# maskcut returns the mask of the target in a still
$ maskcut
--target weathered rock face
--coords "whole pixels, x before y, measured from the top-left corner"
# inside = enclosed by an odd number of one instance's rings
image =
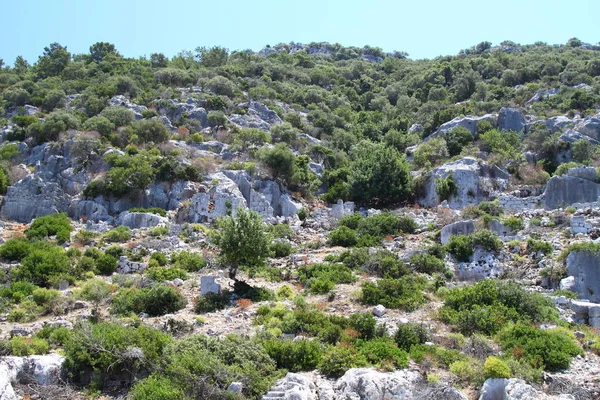
[[[413,371],[400,370],[390,373],[381,373],[370,369],[362,368],[348,370],[334,385],[334,390],[336,394],[336,399],[351,399],[358,398],[378,400],[407,400],[415,397],[414,387],[421,378],[417,372]]]
[[[499,111],[498,118],[498,129],[500,130],[520,132],[526,132],[526,121],[524,117],[519,110],[511,108],[503,108]]]
[[[17,400],[17,397],[12,387],[9,375],[10,372],[8,366],[4,363],[0,361],[0,400]]]
[[[455,269],[455,276],[457,280],[476,281],[489,278],[497,278],[503,270],[504,266],[494,253],[486,251],[478,247],[475,250],[470,262],[458,262]]]
[[[132,261],[128,260],[127,256],[121,256],[117,264],[116,271],[118,273],[124,274],[133,273],[141,273],[149,266],[145,263]]]
[[[207,112],[205,108],[199,106],[198,102],[193,98],[188,98],[185,103],[179,102],[172,100],[161,101],[158,111],[161,115],[165,116],[172,122],[176,122],[186,113],[188,120],[196,121],[200,130],[208,126]]]
[[[497,220],[491,220],[488,225],[489,230],[498,234],[499,238],[505,241],[514,239],[516,232],[513,232],[511,228],[505,225],[501,222]]]
[[[482,387],[479,400],[562,400],[573,399],[573,397],[569,395],[551,396],[537,390],[523,380],[517,379],[503,379],[495,378],[493,379],[487,379]]]
[[[577,123],[574,129],[584,135],[596,140],[600,140],[600,114],[589,117],[584,118],[584,119]]]
[[[152,213],[134,212],[125,211],[119,215],[117,220],[117,224],[126,226],[132,229],[140,229],[158,226],[159,225],[168,225],[168,219]]]
[[[469,205],[474,205],[478,204],[482,201],[486,201],[495,198],[497,193],[507,187],[508,183],[509,174],[504,170],[495,166],[489,166],[484,162],[478,162],[475,158],[467,157],[456,161],[445,164],[433,170],[425,181],[423,195],[417,202],[426,207],[433,207],[440,204],[441,200],[435,190],[435,181],[439,178],[445,178],[452,174],[457,187],[457,191],[448,201],[449,207],[455,209],[461,209]]]
[[[229,121],[243,128],[257,128],[268,132],[270,127],[275,124],[282,123],[283,121],[275,111],[269,109],[267,106],[260,102],[252,101],[253,102],[239,104],[237,108],[246,108],[247,112],[245,115],[233,114],[228,117]]]
[[[583,167],[581,168],[573,168],[569,170],[567,174],[560,176],[554,176],[548,182],[544,194],[543,205],[548,209],[555,209],[561,207],[565,207],[575,203],[584,203],[597,201],[600,194],[600,184],[596,183],[597,178],[597,173],[595,169],[591,167]]]
[[[214,276],[202,276],[200,280],[200,285],[201,293],[199,293],[203,296],[207,294],[208,293],[216,293],[216,294],[220,293],[221,287],[217,282],[216,284],[216,277]]]
[[[545,123],[546,127],[551,130],[552,134],[560,131],[564,131],[565,129],[572,128],[574,125],[573,121],[568,118],[564,116],[555,116],[557,117],[552,117],[546,120]]]
[[[569,129],[559,136],[559,141],[567,143],[574,143],[578,141],[583,140],[587,141],[593,144],[598,144],[598,141],[596,139],[582,133],[578,131],[573,129]],[[570,152],[563,151],[563,156],[569,160],[571,159]]]
[[[474,116],[458,117],[441,125],[437,131],[427,137],[427,139],[435,137],[443,134],[457,127],[463,127],[469,130],[473,135],[477,135],[477,123],[480,121],[487,121],[494,125],[496,124],[498,116],[494,114],[487,114],[479,117]]]
[[[449,242],[452,235],[467,235],[475,232],[475,224],[473,220],[467,220],[465,221],[460,221],[444,226],[441,231],[440,235],[441,243],[445,245]]]
[[[567,258],[566,262],[568,275],[574,277],[574,283],[572,289],[578,293],[582,298],[586,298],[593,302],[600,302],[600,254],[584,251],[572,251]]]
[[[191,205],[189,211],[188,219],[192,222],[209,222],[220,217],[228,214],[230,212],[234,217],[236,214],[236,210],[241,207],[246,209],[247,203],[236,183],[220,172],[212,175],[212,179],[218,181],[218,183],[205,192],[197,193],[191,198]]]
[[[146,106],[136,104],[132,102],[123,95],[118,95],[111,98],[109,102],[110,106],[119,106],[124,107],[132,111],[135,115],[136,121],[143,118],[142,112],[148,110]]]
[[[24,357],[4,357],[0,363],[0,367],[6,365],[8,372],[6,375],[11,382],[24,384],[33,382],[41,386],[50,385],[58,385],[63,377],[63,364],[66,357],[56,354],[48,354],[46,355],[36,355]]]

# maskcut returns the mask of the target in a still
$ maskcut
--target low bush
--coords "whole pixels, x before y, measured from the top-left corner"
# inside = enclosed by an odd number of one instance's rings
[[[371,364],[379,368],[391,371],[396,369],[405,368],[408,366],[408,354],[406,351],[402,350],[392,341],[387,338],[379,338],[374,340],[364,341],[358,341],[357,346],[361,355]]]
[[[162,284],[158,284],[148,288],[141,288],[143,289],[131,288],[121,289],[115,296],[112,301],[110,310],[113,314],[126,316],[134,314],[146,313],[152,316],[158,316],[173,313],[185,307],[187,303],[185,299],[175,288]]]
[[[270,245],[270,249],[274,257],[278,258],[285,257],[289,256],[293,251],[293,247],[290,243],[281,241],[277,241],[279,242],[275,242]]]
[[[27,256],[31,248],[31,244],[27,239],[23,238],[16,238],[7,240],[0,248],[0,258],[10,261],[20,261],[26,256]]]
[[[363,313],[357,313],[351,314],[348,320],[348,325],[351,329],[355,330],[358,334],[358,339],[368,340],[373,339],[376,335],[376,321],[372,314],[373,313],[365,312]]]
[[[518,323],[507,326],[498,333],[498,339],[504,351],[509,352],[515,359],[522,359],[534,367],[541,367],[548,371],[556,371],[569,368],[571,358],[583,353],[581,349],[573,338],[563,331],[559,329],[542,330],[526,324]]]
[[[354,348],[336,346],[330,348],[323,356],[322,362],[319,367],[320,372],[324,375],[333,378],[337,378],[343,375],[348,369],[364,367],[368,365],[368,362],[364,355],[359,352]]]
[[[528,253],[533,254],[541,253],[547,255],[551,255],[554,250],[554,246],[550,243],[545,241],[533,239],[532,237],[527,240],[527,249]]]
[[[164,281],[166,280],[171,281],[178,278],[184,280],[188,278],[186,271],[182,269],[175,267],[166,268],[164,267],[152,267],[154,268],[149,268],[145,271],[145,275],[157,282]]]
[[[170,378],[155,374],[136,383],[130,391],[128,397],[132,400],[147,400],[151,399],[156,400],[163,400],[184,399],[185,395],[184,391],[177,382],[174,381]]]
[[[381,279],[375,283],[367,282],[362,286],[362,301],[364,304],[375,305],[381,304],[389,308],[396,308],[410,311],[414,310],[426,301],[422,291],[426,282],[421,278],[412,276],[404,276],[397,279]]]
[[[129,227],[121,225],[105,233],[104,239],[109,242],[124,242],[130,239],[131,235],[131,231]]]
[[[57,213],[36,218],[31,224],[29,228],[25,230],[25,234],[29,240],[42,240],[56,235],[56,241],[59,243],[69,242],[70,238],[70,233],[72,232],[73,228],[69,219],[65,213]]]
[[[408,352],[414,346],[425,343],[430,340],[430,335],[427,329],[424,325],[415,323],[405,323],[403,324],[398,324],[397,329],[393,337],[394,341],[398,346],[401,349]]]
[[[322,358],[325,346],[316,340],[310,340],[304,339],[295,341],[282,339],[270,339],[261,342],[266,352],[276,363],[278,368],[283,368],[291,372],[308,371],[316,369]]]
[[[220,293],[208,293],[203,296],[196,297],[194,304],[194,311],[197,313],[208,313],[217,311],[225,308],[230,305],[231,300],[229,291],[223,291]]]
[[[511,377],[511,372],[510,368],[507,363],[499,358],[493,356],[489,356],[485,361],[484,366],[484,375],[485,379],[496,378],[503,378],[507,379]]]
[[[48,342],[44,339],[40,338],[31,338],[20,336],[15,336],[8,341],[8,348],[11,355],[16,356],[20,356],[41,355],[46,354],[50,351],[50,346]]]
[[[465,262],[469,261],[474,252],[474,247],[479,247],[487,251],[498,251],[502,249],[503,245],[502,241],[498,238],[496,234],[488,230],[482,230],[469,235],[454,235],[450,237],[450,240],[446,246],[448,252],[452,254],[458,261]]]
[[[520,230],[524,229],[524,223],[522,219],[517,217],[510,217],[503,220],[502,219],[502,224],[509,228],[511,231],[516,232],[520,231]]]
[[[165,209],[154,207],[152,208],[133,208],[129,209],[129,212],[148,213],[156,214],[161,216],[165,218],[167,214]]]
[[[171,256],[171,262],[172,266],[182,269],[189,272],[196,272],[204,268],[207,264],[206,259],[199,254],[187,251],[180,251],[182,252],[172,253]]]
[[[109,254],[103,254],[97,258],[95,262],[98,273],[102,275],[110,275],[116,271],[118,260],[117,258]]]
[[[298,279],[310,292],[318,294],[323,294],[329,292],[336,284],[345,283],[354,283],[357,279],[349,268],[340,264],[313,264],[308,266],[303,266],[298,269]]]
[[[358,236],[356,232],[346,226],[340,226],[340,227],[330,232],[328,236],[329,243],[333,246],[337,246],[350,247],[354,246],[358,241]]]
[[[470,334],[476,332],[482,332],[488,334],[494,334],[508,322],[536,322],[553,321],[557,319],[558,314],[551,300],[540,294],[526,292],[519,284],[489,280],[485,280],[468,287],[451,289],[446,295],[444,304],[439,314],[442,321],[453,325],[464,334]]]
[[[419,272],[430,274],[437,272],[442,272],[446,269],[444,261],[430,254],[419,253],[411,256],[409,262],[414,269]]]
[[[502,206],[501,206],[496,202],[491,202],[486,201],[479,203],[480,204],[476,207],[482,212],[491,216],[495,216],[497,217],[502,215],[504,211]]]

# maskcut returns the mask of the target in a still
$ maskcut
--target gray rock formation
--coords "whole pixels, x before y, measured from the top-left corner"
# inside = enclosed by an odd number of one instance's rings
[[[128,109],[132,111],[135,115],[136,121],[143,118],[142,112],[149,109],[145,106],[136,104],[130,101],[129,99],[122,95],[118,95],[111,98],[109,102],[110,106],[120,106]]]
[[[355,212],[355,204],[352,202],[344,202],[341,200],[337,200],[339,201],[331,206],[331,218],[336,221],[346,216],[351,215]]]
[[[282,123],[283,121],[275,111],[270,110],[267,106],[260,102],[253,101],[251,102],[238,104],[238,108],[243,108],[247,109],[247,113],[245,115],[233,114],[228,117],[229,121],[243,128],[257,128],[268,132],[271,126],[275,124]]]
[[[35,355],[24,357],[18,357],[12,356],[3,358],[0,365],[6,365],[8,370],[8,377],[12,383],[29,383],[32,381],[37,384],[42,386],[51,385],[56,385],[60,384],[63,377],[63,365],[65,357],[54,353],[45,355]]]
[[[557,117],[552,117],[546,120],[545,123],[546,127],[551,130],[552,133],[557,133],[555,132],[563,131],[568,128],[573,128],[574,124],[572,120],[564,116],[555,116]]]
[[[162,100],[159,104],[157,111],[162,115],[167,117],[173,123],[178,121],[184,114],[187,115],[188,120],[193,120],[197,122],[199,130],[207,127],[208,125],[207,112],[205,108],[200,106],[197,100],[190,97],[185,103],[179,102],[172,99],[168,100]]]
[[[575,399],[570,395],[551,396],[539,391],[524,381],[519,379],[503,379],[495,378],[486,380],[481,390],[479,400],[562,400]]]
[[[465,221],[460,221],[444,226],[441,231],[440,236],[441,243],[445,245],[449,242],[452,235],[467,235],[475,232],[475,224],[473,220],[467,220]]]
[[[514,131],[518,133],[522,132],[526,132],[526,122],[524,117],[519,110],[512,108],[503,108],[499,111],[498,118],[498,129],[506,131]]]
[[[587,141],[593,144],[598,144],[597,140],[578,131],[573,129],[569,129],[563,133],[559,137],[559,141],[567,143],[573,143],[578,141],[583,140]]]
[[[500,238],[505,241],[514,239],[516,232],[514,232],[507,226],[498,220],[493,220],[489,222],[488,227],[490,231],[497,233]]]
[[[497,121],[497,115],[493,114],[488,114],[479,117],[473,116],[457,117],[452,120],[445,123],[440,126],[438,130],[427,137],[426,140],[443,134],[457,127],[463,127],[469,130],[473,135],[477,135],[477,123],[484,120],[489,122],[493,125],[495,125]]]
[[[574,283],[572,289],[583,298],[588,299],[593,302],[600,302],[600,254],[587,251],[572,251],[566,259],[567,275],[574,277]]]
[[[593,116],[587,117],[580,121],[576,124],[574,129],[582,134],[591,138],[597,141],[600,140],[600,114]]]
[[[217,294],[220,293],[221,288],[219,284],[215,282],[216,278],[215,276],[202,276],[200,279],[200,290],[201,290],[200,294],[203,296],[207,294],[208,293],[213,293]]]
[[[7,364],[3,362],[0,362],[0,400],[17,400],[17,397],[13,389],[9,376],[10,372]]]
[[[159,225],[168,225],[168,219],[152,213],[134,212],[125,211],[119,215],[117,220],[117,224],[126,226],[132,229],[141,229],[158,226]]]
[[[455,209],[461,209],[469,205],[476,205],[483,201],[490,200],[496,197],[497,193],[505,189],[508,184],[509,174],[504,170],[495,166],[489,166],[484,162],[480,162],[470,156],[456,161],[445,164],[433,170],[426,179],[423,188],[424,195],[417,202],[426,207],[433,207],[440,204],[441,200],[435,190],[435,181],[439,178],[445,178],[452,174],[457,185],[457,192],[451,196],[448,202],[449,207]]]
[[[458,262],[454,271],[456,279],[468,281],[476,281],[489,278],[496,278],[500,275],[504,268],[502,263],[493,252],[489,252],[477,246],[469,262]]]
[[[145,263],[132,261],[128,260],[127,256],[121,256],[117,264],[116,272],[121,274],[136,273],[141,273],[149,266]]]
[[[358,399],[387,400],[403,400],[413,399],[417,393],[415,389],[416,384],[422,379],[419,373],[415,371],[401,370],[388,373],[383,373],[365,368],[355,368],[347,371],[334,385],[335,399]]]
[[[580,168],[571,168],[566,175],[552,177],[548,182],[544,194],[543,203],[546,209],[555,209],[561,207],[566,207],[576,203],[584,203],[597,201],[600,194],[600,184],[596,183],[597,178],[597,173],[595,169],[591,167],[582,167]]]
[[[529,105],[534,102],[539,102],[544,100],[549,97],[556,96],[554,95],[558,94],[558,90],[557,88],[553,88],[548,90],[542,91],[540,91],[534,94],[534,95],[525,105]]]
[[[193,222],[210,222],[229,213],[235,217],[236,211],[239,207],[246,208],[247,204],[246,200],[235,183],[221,172],[212,175],[212,179],[217,183],[205,192],[197,193],[192,196],[189,212],[187,219]]]

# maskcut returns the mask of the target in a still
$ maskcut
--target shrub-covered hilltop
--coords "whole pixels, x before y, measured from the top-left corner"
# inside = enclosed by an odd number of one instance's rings
[[[600,172],[600,48],[574,39],[563,45],[483,42],[458,54],[429,60],[411,60],[405,53],[324,43],[282,44],[254,52],[201,47],[170,58],[158,53],[139,59],[124,58],[111,43],[95,43],[87,54],[74,54],[53,42],[32,66],[20,56],[11,67],[0,61],[0,242],[0,398],[77,399],[107,398],[152,399],[393,399],[560,398],[596,399],[600,394],[600,274]]]

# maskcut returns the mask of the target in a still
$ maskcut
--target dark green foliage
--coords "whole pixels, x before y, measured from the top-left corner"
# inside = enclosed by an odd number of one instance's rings
[[[163,124],[161,120],[155,119],[147,120],[143,119],[134,123],[132,126],[133,128],[133,132],[139,139],[143,143],[151,142],[156,143],[160,143],[165,141],[169,139],[170,133],[167,127]]]
[[[535,368],[540,367],[548,371],[557,371],[569,368],[571,358],[582,353],[581,349],[573,338],[563,331],[559,330],[542,330],[525,324],[519,323],[505,327],[499,332],[498,337],[504,351],[512,352],[514,357],[525,361]]]
[[[435,178],[435,191],[441,201],[448,200],[455,194],[458,188],[456,183],[455,183],[453,175],[449,174],[446,178]]]
[[[269,289],[261,287],[255,287],[248,284],[242,281],[236,280],[234,283],[234,293],[240,297],[249,299],[255,302],[267,301],[275,299],[275,293]]]
[[[158,284],[148,288],[139,289],[135,288],[121,289],[113,299],[111,305],[111,313],[118,315],[125,315],[138,314],[144,312],[152,316],[158,316],[175,312],[185,307],[186,303],[185,299],[175,288],[162,284]]]
[[[240,266],[253,267],[257,266],[263,263],[269,253],[269,238],[265,231],[267,230],[261,216],[253,211],[246,211],[238,208],[236,217],[231,217],[227,216],[218,220],[219,231],[215,231],[213,238],[216,245],[220,247],[220,258],[225,264],[229,266],[229,274],[232,279],[236,276],[237,270]]]
[[[430,254],[418,253],[420,254],[415,254],[410,257],[409,262],[414,269],[419,272],[430,274],[437,272],[443,272],[445,269],[445,263],[441,260]]]
[[[118,259],[110,254],[102,254],[96,261],[96,268],[99,273],[103,275],[111,275],[116,270]]]
[[[166,400],[181,399],[185,398],[183,389],[175,382],[170,378],[158,375],[151,375],[151,376],[138,382],[134,385],[129,393],[129,398],[132,400],[147,400],[151,399],[156,400]]]
[[[109,242],[124,242],[130,239],[131,235],[131,231],[129,227],[121,225],[109,231],[104,235],[104,239]]]
[[[406,368],[408,365],[408,353],[397,346],[394,342],[387,338],[380,338],[368,341],[358,341],[357,345],[360,352],[368,362],[382,369],[393,370],[401,368]]]
[[[374,144],[362,142],[352,150],[351,155],[349,182],[350,193],[353,200],[363,203],[389,204],[408,200],[412,194],[412,181],[409,171],[409,166],[404,156],[399,153],[396,149],[379,144]]]
[[[455,156],[459,154],[465,146],[473,140],[473,136],[469,130],[463,127],[458,126],[447,132],[443,136],[444,140],[445,139],[448,150],[450,156]]]
[[[348,369],[364,367],[368,365],[368,362],[364,355],[352,348],[337,346],[329,349],[324,355],[319,369],[321,373],[329,377],[334,378],[342,376]]]
[[[23,259],[29,253],[31,246],[30,242],[24,238],[18,238],[14,239],[10,239],[3,244],[0,248],[0,258],[10,261],[19,261]]]
[[[0,288],[0,298],[7,299],[17,304],[24,300],[28,296],[32,295],[34,291],[39,287],[29,282],[19,281],[11,283],[9,286],[7,286]]]
[[[502,242],[495,233],[488,230],[481,230],[469,235],[454,235],[450,237],[450,240],[446,246],[449,253],[455,256],[458,261],[467,262],[474,252],[474,247],[480,247],[487,251],[497,251],[501,250],[503,246]]]
[[[62,247],[52,246],[44,242],[40,242],[31,247],[26,257],[23,258],[21,265],[15,272],[15,277],[22,280],[27,280],[42,286],[47,286],[53,283],[58,283],[58,280],[65,277],[71,266],[70,260],[65,253]]]
[[[533,239],[532,237],[527,240],[527,249],[528,253],[535,254],[540,252],[546,255],[550,255],[554,251],[554,247],[551,243],[540,240]]]
[[[271,252],[272,252],[274,257],[278,258],[285,257],[289,256],[293,251],[293,248],[291,244],[287,242],[279,241],[280,242],[275,242],[270,245]]]
[[[489,215],[494,216],[498,216],[502,215],[504,211],[502,207],[496,202],[484,202],[486,201],[479,203],[478,208],[483,212]]]
[[[267,392],[278,376],[276,372],[276,363],[269,356],[261,345],[238,336],[230,335],[223,339],[198,335],[193,335],[173,343],[166,348],[163,358],[166,366],[161,375],[169,377],[171,381],[179,383],[189,398],[204,399],[225,399],[230,398],[226,388],[234,381],[244,381],[242,392],[243,398],[258,399]],[[198,384],[198,377],[202,377],[202,384]]]
[[[335,230],[331,231],[328,236],[329,243],[333,246],[337,246],[350,247],[354,246],[358,241],[358,237],[357,233],[353,230],[345,226],[341,226]]]
[[[431,336],[427,329],[424,325],[415,323],[406,323],[404,324],[398,324],[397,329],[394,335],[394,340],[400,349],[406,351],[410,351],[411,347],[424,343],[430,340]]]
[[[129,213],[130,212],[150,213],[159,215],[163,217],[166,217],[166,210],[161,208],[155,207],[151,208],[133,208],[129,209]]]
[[[291,372],[308,371],[315,370],[321,361],[324,347],[319,341],[303,339],[297,341],[277,339],[270,339],[260,342],[266,352],[276,363],[278,368],[283,368]]]
[[[376,305],[381,304],[389,308],[397,308],[410,311],[414,310],[426,301],[422,292],[424,287],[424,281],[420,278],[412,276],[404,276],[397,279],[382,279],[375,283],[367,282],[363,284],[362,291],[362,302],[369,305]]]
[[[70,377],[77,383],[89,372],[93,372],[102,378],[108,378],[113,374],[118,374],[124,371],[131,371],[135,376],[137,371],[143,377],[145,372],[150,371],[161,362],[165,346],[172,341],[170,336],[155,329],[143,326],[137,327],[117,325],[106,323],[90,324],[86,322],[77,325],[73,330],[71,336],[64,345],[64,349],[66,358],[65,367]],[[134,348],[140,349],[144,357],[137,357],[130,351]]]
[[[324,294],[331,290],[336,284],[343,283],[351,283],[357,280],[356,279],[349,268],[340,264],[313,264],[308,266],[301,266],[298,271],[298,279],[307,289],[316,294]]]
[[[551,300],[537,293],[528,293],[517,284],[490,280],[485,280],[472,286],[452,289],[445,297],[444,307],[440,310],[440,317],[443,321],[454,325],[462,332],[466,334],[477,332],[492,334],[498,331],[506,323],[510,321],[536,322],[553,321],[557,319],[558,315]]]
[[[214,312],[225,308],[230,305],[230,293],[227,291],[223,291],[220,293],[208,293],[203,296],[199,296],[195,299],[194,308],[195,313],[205,313]]]
[[[106,108],[101,112],[100,116],[105,118],[110,121],[113,125],[117,127],[124,126],[128,125],[134,122],[135,116],[133,112],[123,107],[114,106]]]
[[[153,267],[149,268],[145,271],[145,275],[155,281],[162,281],[167,280],[171,281],[177,278],[184,280],[188,278],[186,271],[179,268],[173,267],[168,268],[162,267]]]
[[[66,214],[67,213],[59,213],[36,218],[25,232],[28,239],[32,240],[48,238],[55,235],[58,243],[68,242],[70,238],[70,234],[73,229],[70,221]]]
[[[175,267],[177,267],[189,272],[194,272],[198,271],[202,269],[206,266],[207,262],[205,258],[198,253],[194,253],[187,251],[182,251],[175,253],[171,253],[171,264]]]
[[[365,312],[363,313],[355,313],[350,315],[348,322],[348,326],[358,332],[358,339],[369,340],[374,338],[376,334],[376,321],[371,312]]]

